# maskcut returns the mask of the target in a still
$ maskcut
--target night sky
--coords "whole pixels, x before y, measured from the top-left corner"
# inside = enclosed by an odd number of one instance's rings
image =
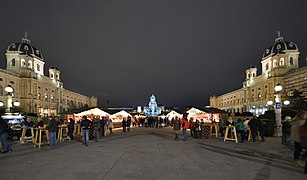
[[[99,0],[84,1],[78,0],[54,0],[50,1],[18,0],[2,0],[0,4],[0,68],[6,68],[5,51],[12,42],[20,42],[26,30],[32,45],[41,51],[45,60],[45,75],[48,75],[48,67],[57,66],[61,71],[61,78],[65,88],[87,95],[93,95],[98,97],[99,106],[106,106],[109,99],[109,106],[120,107],[143,105],[147,104],[152,93],[156,95],[158,103],[168,106],[185,106],[189,105],[202,106],[209,105],[209,97],[213,95],[220,95],[240,88],[245,78],[245,70],[248,66],[253,65],[258,67],[258,74],[261,73],[261,60],[264,50],[274,44],[278,29],[286,41],[296,42],[300,50],[300,65],[306,65],[307,47],[307,1],[301,0],[259,0],[255,1],[237,0],[226,1],[214,0],[209,1],[199,0],[124,0],[120,1],[114,0],[103,1]]]

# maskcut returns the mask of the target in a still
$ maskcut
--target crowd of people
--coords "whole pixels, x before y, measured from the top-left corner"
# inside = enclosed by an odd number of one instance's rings
[[[178,133],[182,128],[183,136],[183,141],[187,141],[188,139],[187,129],[190,129],[190,137],[196,137],[196,132],[202,131],[204,122],[191,118],[189,121],[186,114],[181,118],[175,117],[169,120],[158,118],[130,118],[132,117],[123,118],[121,125],[124,132],[129,132],[131,126],[137,126],[162,128],[162,123],[166,126],[171,125],[173,129],[176,141],[179,141]],[[284,140],[286,145],[294,145],[294,162],[299,166],[305,166],[305,173],[307,173],[307,162],[299,159],[303,148],[307,148],[307,111],[298,113],[293,119],[286,119],[283,123],[283,131]],[[255,117],[248,119],[238,119],[235,121],[230,118],[226,120],[220,119],[218,123],[220,136],[224,138],[225,134],[224,133],[226,126],[236,126],[236,132],[239,136],[240,141],[242,144],[246,138],[246,141],[251,133],[252,142],[256,142],[256,137],[260,136],[259,142],[265,142],[264,133],[264,127],[261,121]],[[75,120],[71,118],[66,122],[56,117],[48,116],[48,123],[44,124],[43,120],[39,117],[35,123],[28,117],[24,123],[26,127],[48,128],[50,141],[49,145],[51,148],[57,146],[57,135],[59,126],[67,126],[68,131],[67,134],[71,140],[74,140]],[[107,117],[103,117],[90,120],[85,116],[83,116],[81,121],[76,122],[82,128],[82,141],[85,146],[89,146],[89,134],[92,129],[95,142],[97,142],[99,138],[99,130],[101,132],[102,137],[106,136],[108,131],[110,135],[113,133],[113,120]],[[9,127],[6,121],[0,118],[0,136],[2,147],[2,153],[8,153],[12,151],[7,140]],[[27,129],[26,136],[31,136],[31,132]]]

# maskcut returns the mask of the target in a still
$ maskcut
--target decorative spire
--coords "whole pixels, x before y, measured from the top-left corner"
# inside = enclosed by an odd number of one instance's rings
[[[26,43],[30,44],[30,40],[28,39],[28,35],[27,31],[25,31],[24,38],[22,38],[22,42],[25,43]]]
[[[278,37],[275,39],[276,44],[278,42],[282,42],[283,40],[283,36],[282,38],[281,34],[279,30],[277,32]]]

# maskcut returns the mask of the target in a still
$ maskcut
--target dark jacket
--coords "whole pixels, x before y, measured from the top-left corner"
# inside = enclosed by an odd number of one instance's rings
[[[87,130],[91,128],[92,124],[92,122],[90,120],[86,119],[81,121],[81,126],[83,130]]]
[[[48,126],[49,132],[56,132],[57,130],[57,121],[54,119],[53,119],[49,121],[49,125]]]
[[[256,119],[255,118],[251,119],[248,123],[249,127],[250,125],[250,130],[253,131],[257,131],[259,126],[260,126],[259,123],[260,122]]]
[[[172,122],[171,122],[173,125],[173,130],[180,130],[180,120],[172,120]]]
[[[43,121],[39,121],[37,124],[37,126],[44,127],[44,125]]]
[[[0,119],[0,135],[2,135],[4,133],[8,133],[9,126],[8,125],[6,121],[2,119]]]
[[[74,126],[75,122],[72,120],[71,120],[68,125],[69,126],[67,126],[69,130],[74,130]]]

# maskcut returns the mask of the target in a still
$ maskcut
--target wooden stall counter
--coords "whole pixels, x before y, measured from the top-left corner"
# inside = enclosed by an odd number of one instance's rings
[[[47,128],[43,127],[42,128],[38,127],[40,128],[34,128],[35,134],[34,147],[42,148],[41,147],[41,145],[49,144],[50,141],[49,136],[49,130]],[[44,142],[42,142],[42,139],[43,131],[46,135],[46,141]]]

